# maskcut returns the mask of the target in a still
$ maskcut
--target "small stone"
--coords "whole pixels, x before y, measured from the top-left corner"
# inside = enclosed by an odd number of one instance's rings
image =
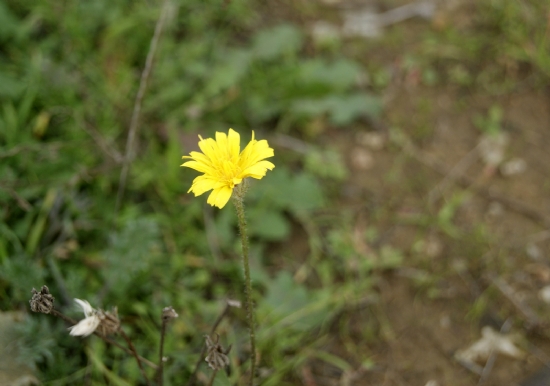
[[[526,247],[526,252],[527,256],[533,260],[541,260],[542,258],[542,253],[540,249],[536,244],[532,243],[528,243]]]
[[[538,298],[547,304],[550,304],[550,286],[544,286],[538,293]]]
[[[359,170],[367,170],[371,169],[374,165],[374,158],[371,152],[365,149],[361,148],[354,148],[351,153],[351,163],[354,169]]]
[[[503,163],[500,167],[500,171],[502,175],[507,177],[517,175],[522,173],[526,171],[527,167],[526,161],[520,158],[515,158]]]
[[[440,256],[443,250],[443,245],[442,243],[437,237],[433,236],[428,236],[425,241],[424,247],[423,250],[427,257],[431,258],[435,258]]]
[[[384,135],[377,132],[367,132],[358,134],[357,139],[360,144],[365,146],[372,150],[377,151],[382,150],[385,144],[385,140]]]
[[[504,213],[504,209],[502,205],[499,202],[493,201],[491,203],[490,201],[487,211],[487,215],[493,217],[499,217]]]
[[[485,164],[490,167],[498,167],[502,162],[504,158],[504,153],[509,141],[509,136],[505,133],[499,133],[496,135],[484,135],[481,139],[479,143],[479,153]]]
[[[311,34],[314,41],[319,44],[324,44],[339,40],[340,32],[337,26],[327,22],[323,21],[317,21],[312,25],[311,30]]]

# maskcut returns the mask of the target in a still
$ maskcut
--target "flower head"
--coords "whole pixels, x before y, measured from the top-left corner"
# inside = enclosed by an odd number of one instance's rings
[[[120,326],[120,321],[119,321],[116,308],[111,312],[93,309],[89,303],[85,300],[75,299],[75,301],[83,311],[85,315],[85,318],[72,327],[69,327],[70,335],[75,336],[88,336],[98,330],[99,334],[106,336],[107,335],[117,332]]]
[[[69,327],[70,335],[75,336],[87,336],[91,334],[96,330],[100,323],[100,319],[97,311],[93,309],[89,303],[85,300],[75,299],[75,301],[85,314],[85,318],[75,325],[71,327]]]
[[[251,140],[244,149],[240,152],[240,135],[230,128],[228,134],[216,132],[215,139],[211,138],[204,139],[200,136],[199,147],[202,152],[191,152],[189,156],[185,156],[181,158],[190,160],[181,165],[194,169],[205,174],[195,178],[189,191],[198,196],[208,191],[213,190],[208,198],[207,203],[222,209],[231,197],[234,187],[242,182],[245,178],[250,177],[260,179],[265,176],[267,170],[272,170],[276,165],[264,159],[274,157],[274,151],[269,146],[266,140],[255,140],[253,131]]]
[[[227,354],[231,351],[231,346],[228,347],[228,349],[224,349],[219,343],[219,336],[220,335],[216,334],[216,342],[213,341],[209,335],[205,335],[206,344],[207,348],[207,354],[205,360],[208,364],[208,366],[214,370],[220,370],[229,365],[230,361]]]
[[[31,292],[33,293],[32,297],[30,301],[31,311],[43,313],[48,314],[52,311],[53,307],[53,303],[55,299],[50,293],[48,287],[44,285],[41,289],[39,293],[34,287]]]

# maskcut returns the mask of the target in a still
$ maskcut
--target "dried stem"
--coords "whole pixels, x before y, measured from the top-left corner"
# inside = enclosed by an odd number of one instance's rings
[[[140,370],[145,380],[147,385],[150,386],[150,384],[149,380],[140,360],[134,345],[133,344],[131,340],[124,331],[120,328],[118,332],[119,332],[122,337],[124,338],[128,345],[132,354],[135,358],[138,364]]]
[[[496,354],[492,348],[490,354],[482,371],[479,379],[477,385],[480,386],[484,384],[487,381],[496,361]],[[512,325],[511,318],[508,318],[501,327],[500,332],[501,334],[508,333]]]
[[[523,314],[527,321],[528,325],[527,327],[530,328],[541,327],[544,323],[533,310],[526,303],[521,301],[516,294],[512,287],[501,278],[492,273],[487,276],[490,280],[503,295],[508,298],[511,303]]]
[[[157,375],[157,378],[159,386],[163,386],[163,375],[164,359],[163,355],[164,351],[164,344],[167,326],[169,321],[179,316],[178,315],[173,308],[170,306],[164,308],[162,312],[161,321],[162,322],[159,355],[160,356],[159,361],[159,367]]]
[[[164,318],[162,318],[161,335],[160,343],[159,356],[158,380],[158,382],[159,386],[163,386],[163,367],[164,361],[163,357],[164,347],[165,333],[166,335],[167,320]]]
[[[256,357],[255,336],[254,313],[252,298],[252,291],[249,262],[249,246],[247,234],[247,228],[244,207],[244,197],[246,190],[246,186],[243,182],[235,188],[233,200],[237,213],[239,229],[241,238],[243,261],[243,265],[245,280],[245,287],[246,307],[247,319],[249,326],[249,332],[251,348],[251,359],[249,385],[253,386],[255,371]]]
[[[188,381],[187,386],[193,386],[195,383],[196,375],[203,359],[206,353],[207,348],[204,344],[200,355],[195,365],[195,368]],[[227,313],[230,307],[229,303],[227,301],[223,310],[218,317],[212,326],[210,335],[213,335],[219,325]]]
[[[139,120],[142,102],[150,75],[152,70],[154,58],[162,32],[164,25],[166,21],[171,7],[170,0],[165,0],[163,6],[161,13],[155,27],[154,34],[152,38],[146,60],[145,66],[141,76],[140,82],[133,109],[128,136],[127,138],[126,149],[121,172],[117,197],[115,212],[118,212],[123,196],[127,178],[130,168],[131,163],[134,157],[135,149],[135,139],[138,127]]]
[[[217,372],[217,370],[213,370],[213,372],[209,381],[208,386],[212,386],[216,376]]]
[[[131,350],[121,345],[117,342],[95,331],[94,334],[106,342],[112,345],[121,349],[127,353],[133,355]],[[63,320],[69,324],[74,325],[78,323],[77,321],[71,318],[66,316],[60,312],[54,309],[53,308],[50,312],[51,315],[58,317]],[[156,364],[140,356],[138,356],[140,362],[145,364],[154,369],[157,369],[158,367]]]

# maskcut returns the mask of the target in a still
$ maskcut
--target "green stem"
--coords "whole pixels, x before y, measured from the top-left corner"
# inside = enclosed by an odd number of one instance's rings
[[[245,183],[238,185],[235,189],[233,199],[237,214],[242,246],[243,265],[245,280],[245,291],[246,303],[247,319],[249,326],[249,330],[251,349],[251,360],[249,385],[253,386],[256,360],[255,334],[254,319],[254,311],[252,299],[252,292],[249,262],[249,246],[248,242],[246,221],[243,201],[246,190]]]

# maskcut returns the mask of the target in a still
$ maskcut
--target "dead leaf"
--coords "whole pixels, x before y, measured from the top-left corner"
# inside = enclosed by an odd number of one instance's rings
[[[502,334],[488,326],[484,326],[481,331],[482,337],[467,348],[463,350],[459,350],[455,354],[456,359],[460,361],[469,363],[480,362],[485,362],[492,353],[506,355],[512,358],[521,359],[525,356],[525,353],[516,346],[516,344],[520,337],[515,334]]]

